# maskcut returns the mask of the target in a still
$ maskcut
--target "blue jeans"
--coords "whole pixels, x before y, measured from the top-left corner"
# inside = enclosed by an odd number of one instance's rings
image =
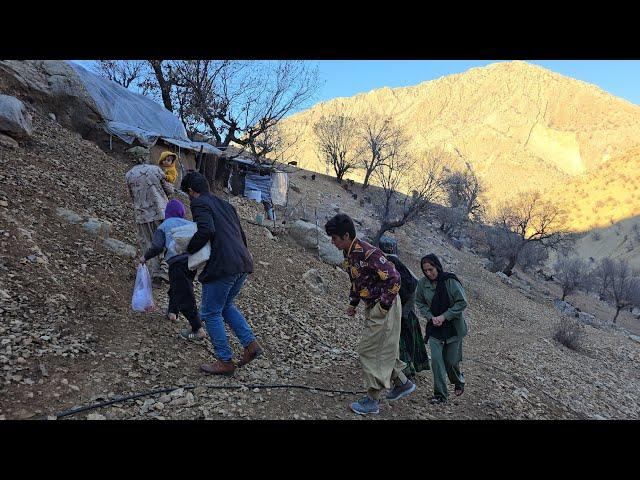
[[[247,276],[246,272],[221,278],[213,282],[202,284],[201,319],[205,324],[217,357],[223,361],[231,361],[232,353],[224,327],[225,321],[245,348],[256,338],[246,320],[234,304],[233,301],[241,289]]]

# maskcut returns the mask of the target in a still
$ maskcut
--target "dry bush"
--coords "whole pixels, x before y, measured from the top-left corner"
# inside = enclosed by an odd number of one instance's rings
[[[582,327],[578,322],[567,317],[562,317],[556,328],[553,338],[560,343],[570,349],[576,351],[580,350],[585,335]]]

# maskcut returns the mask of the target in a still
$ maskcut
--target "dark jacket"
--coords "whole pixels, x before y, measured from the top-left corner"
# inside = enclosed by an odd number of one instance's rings
[[[254,270],[252,257],[247,247],[246,238],[241,226],[239,218],[235,209],[231,204],[209,193],[203,193],[196,199],[191,199],[191,210],[193,219],[197,224],[197,231],[187,246],[187,252],[192,255],[205,245],[207,241],[211,241],[211,255],[198,279],[202,283],[209,283],[224,277],[241,273],[250,273]]]

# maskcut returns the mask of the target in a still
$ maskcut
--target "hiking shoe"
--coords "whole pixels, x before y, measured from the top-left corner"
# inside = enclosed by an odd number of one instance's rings
[[[225,361],[217,360],[213,363],[203,364],[200,367],[201,370],[209,374],[218,375],[223,375],[230,376],[234,374],[235,368],[235,364],[231,361]]]
[[[446,399],[444,397],[437,395],[431,397],[429,404],[441,404],[446,403]]]
[[[252,361],[262,355],[263,350],[259,344],[256,340],[250,342],[244,350],[241,358],[238,362],[237,366],[240,367]]]
[[[379,414],[379,402],[373,399],[367,395],[358,401],[350,404],[350,407],[353,412],[360,415],[373,414]]]
[[[386,396],[387,401],[395,401],[408,395],[412,393],[416,389],[416,385],[410,380],[409,379],[402,385],[396,385]]]
[[[183,329],[185,330],[181,330],[180,334],[181,338],[188,340],[195,341],[200,341],[202,340],[207,336],[198,334],[200,333],[194,332],[190,329]]]

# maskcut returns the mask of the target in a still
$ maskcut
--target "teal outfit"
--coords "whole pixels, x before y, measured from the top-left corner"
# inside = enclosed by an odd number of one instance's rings
[[[459,365],[462,360],[462,338],[468,333],[468,327],[463,312],[467,306],[466,295],[462,286],[458,281],[449,277],[445,282],[450,307],[442,314],[446,322],[450,322],[455,329],[455,334],[442,339],[430,337],[429,344],[431,351],[431,360],[434,379],[434,395],[448,399],[447,377],[453,385],[465,385],[464,375],[460,370]],[[416,289],[416,299],[415,303],[419,312],[430,322],[434,316],[430,309],[436,290],[436,282],[432,282],[425,276],[420,280]]]

